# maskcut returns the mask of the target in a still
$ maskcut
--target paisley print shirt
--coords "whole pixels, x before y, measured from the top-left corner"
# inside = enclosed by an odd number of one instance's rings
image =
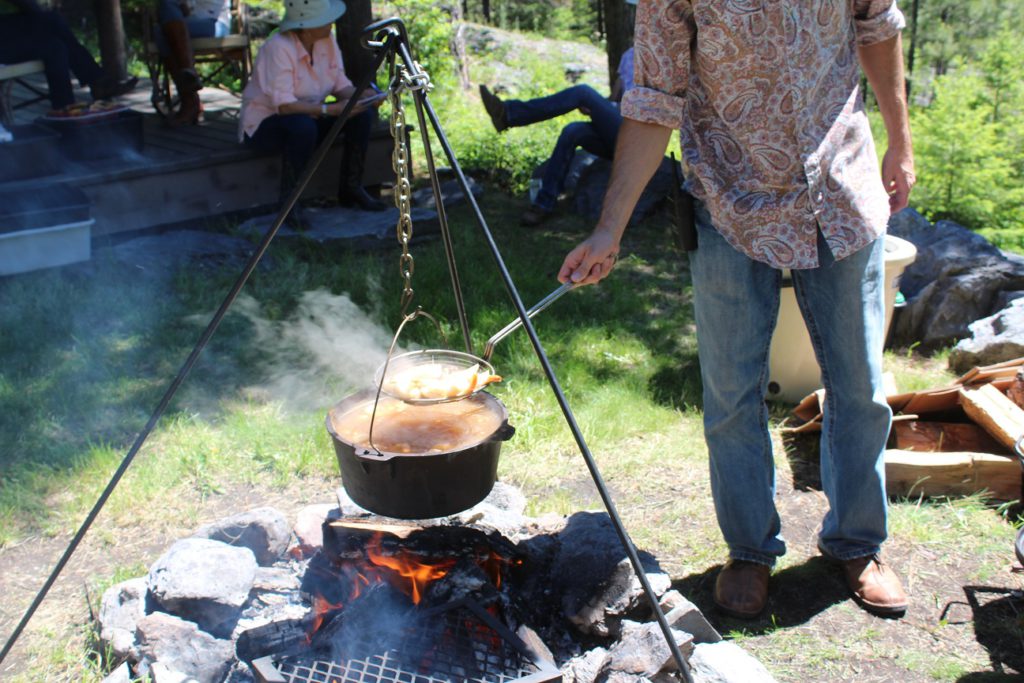
[[[688,189],[708,206],[715,226],[733,247],[759,261],[778,268],[810,268],[818,266],[816,243],[819,228],[837,260],[850,255],[884,234],[890,210],[859,88],[860,71],[855,47],[891,39],[904,27],[904,18],[892,0],[639,0],[635,31],[635,87],[623,97],[622,112],[624,117],[679,129]]]

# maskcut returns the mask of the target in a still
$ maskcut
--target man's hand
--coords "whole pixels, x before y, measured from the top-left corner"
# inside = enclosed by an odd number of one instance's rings
[[[914,171],[914,162],[912,152],[909,147],[895,147],[889,146],[883,158],[881,170],[883,183],[889,196],[890,210],[891,214],[895,214],[907,206],[910,192],[916,182],[916,177]]]
[[[603,202],[601,214],[594,232],[567,255],[557,277],[561,283],[596,284],[610,273],[617,259],[621,239],[632,212],[643,190],[661,162],[672,131],[656,124],[644,123],[626,118],[622,123],[617,139],[611,176]]]
[[[562,284],[571,281],[580,285],[595,284],[607,276],[611,271],[616,263],[619,251],[619,240],[607,232],[601,231],[595,231],[591,236],[577,246],[567,255],[557,277]]]

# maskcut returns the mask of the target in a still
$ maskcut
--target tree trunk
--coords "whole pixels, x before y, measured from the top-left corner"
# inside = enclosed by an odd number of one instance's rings
[[[347,9],[336,24],[336,35],[342,54],[346,73],[353,83],[357,84],[368,75],[373,66],[373,53],[362,46],[360,40],[363,28],[373,22],[372,5],[370,0],[347,0]]]
[[[449,48],[455,59],[456,70],[458,74],[461,88],[468,91],[471,87],[468,62],[468,56],[465,38],[465,27],[464,16],[459,5],[455,3],[451,10],[453,29],[451,36]]]
[[[915,56],[917,39],[918,17],[919,0],[913,0],[912,5],[912,21],[907,62],[906,95],[908,102],[910,101],[911,91],[913,79]]]
[[[632,44],[635,14],[635,7],[620,0],[603,0],[603,6],[608,60],[609,80],[610,85],[615,82],[617,68],[622,55]]]
[[[127,60],[125,32],[121,14],[120,0],[96,0],[96,7],[98,40],[102,65],[106,74],[120,81],[127,77]]]
[[[484,21],[487,25],[491,24],[491,17],[490,0],[482,0],[482,10]]]

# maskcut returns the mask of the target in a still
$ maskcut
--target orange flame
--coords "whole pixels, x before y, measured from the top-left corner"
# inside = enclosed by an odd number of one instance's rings
[[[384,554],[382,547],[382,534],[376,534],[366,548],[367,557],[374,565],[390,569],[406,582],[398,581],[398,587],[409,594],[414,604],[419,604],[422,599],[422,591],[429,583],[445,576],[456,563],[454,559],[447,559],[434,564],[428,564],[420,561],[412,554],[404,551],[391,555]]]

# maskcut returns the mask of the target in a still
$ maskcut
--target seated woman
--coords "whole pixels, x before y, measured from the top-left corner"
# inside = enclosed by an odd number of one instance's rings
[[[271,36],[259,50],[252,75],[243,93],[239,137],[244,144],[263,151],[284,153],[288,173],[299,175],[356,90],[346,75],[339,46],[332,35],[332,24],[345,12],[346,6],[341,0],[285,0],[285,15],[278,32]],[[338,199],[340,204],[372,211],[383,211],[388,205],[368,195],[361,181],[370,132],[375,116],[374,111],[358,103],[342,130],[343,140],[340,181]],[[337,100],[328,104],[325,99],[332,94]]]
[[[54,110],[64,110],[76,102],[70,76],[75,76],[83,87],[89,87],[94,100],[107,99],[130,91],[136,85],[137,77],[121,83],[106,75],[89,52],[77,39],[63,18],[55,12],[45,11],[33,0],[0,0],[0,63],[10,64],[34,60],[43,60],[50,101]]]
[[[158,0],[157,12],[160,30],[157,34],[157,44],[167,69],[171,76],[179,95],[180,103],[179,110],[167,120],[169,125],[176,127],[198,123],[202,112],[202,105],[198,94],[203,85],[195,67],[191,38],[227,36],[230,30],[230,6],[228,0]]]

